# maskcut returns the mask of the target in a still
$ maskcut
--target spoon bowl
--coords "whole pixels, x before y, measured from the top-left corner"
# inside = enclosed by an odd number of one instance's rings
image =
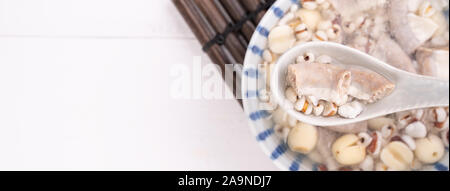
[[[278,60],[271,75],[271,90],[276,102],[290,115],[303,122],[318,126],[336,126],[354,123],[385,115],[402,111],[431,107],[449,106],[449,82],[444,80],[419,75],[400,70],[373,57],[360,51],[340,44],[328,42],[310,42],[295,46],[281,56]],[[286,79],[288,65],[294,63],[297,57],[306,53],[310,52],[316,55],[327,55],[331,57],[342,64],[361,68],[362,67],[377,73],[383,76],[390,81],[395,84],[395,88],[391,94],[372,104],[366,104],[363,112],[355,118],[351,119],[343,118],[338,116],[330,117],[325,117],[310,115],[306,115],[293,109],[293,104],[287,100],[285,95]]]

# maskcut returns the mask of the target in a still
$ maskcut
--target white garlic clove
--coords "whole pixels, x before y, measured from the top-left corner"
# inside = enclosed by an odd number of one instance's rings
[[[414,157],[414,153],[410,150],[408,146],[403,143],[398,141],[395,141],[390,143],[381,151],[380,158],[385,165],[394,170],[405,170],[409,169],[410,166],[413,161]]]
[[[335,156],[336,161],[343,165],[353,165],[361,163],[365,158],[366,154],[366,148],[361,144],[360,143],[360,138],[357,136],[353,134],[348,134],[339,138],[333,143],[332,147],[332,151],[334,158]]]
[[[405,133],[410,136],[416,138],[424,138],[427,134],[427,129],[425,125],[420,121],[416,121],[408,125],[405,129]]]
[[[315,147],[317,143],[318,137],[318,135],[317,128],[314,126],[300,122],[294,127],[291,130],[288,137],[288,145],[289,147],[292,151],[301,153],[306,154],[311,152]]]
[[[429,137],[418,139],[416,141],[416,145],[415,156],[422,162],[427,164],[431,164],[437,162],[444,156],[445,150],[444,145],[440,138],[435,135],[432,134],[428,136]]]
[[[269,32],[268,43],[269,48],[273,53],[280,54],[281,54],[285,52],[290,48],[292,47],[296,40],[294,33],[294,30],[288,26],[282,25],[284,26],[278,26],[271,30],[270,34]]]
[[[296,103],[296,102],[298,98],[297,94],[293,88],[292,87],[288,87],[285,92],[285,95],[287,99],[288,100],[292,103]]]
[[[317,63],[324,64],[331,64],[332,62],[332,58],[330,56],[326,55],[323,55],[319,56],[316,60]]]
[[[374,169],[374,160],[371,156],[367,156],[364,160],[359,166],[363,171],[373,171]]]
[[[338,112],[338,113],[341,117],[348,118],[352,119],[358,117],[356,116],[360,115],[363,110],[363,106],[360,102],[356,101],[352,101],[354,102],[347,103],[339,107]]]
[[[368,127],[372,130],[381,131],[381,128],[388,125],[393,125],[394,123],[394,119],[386,117],[378,117],[380,118],[376,118],[368,120]]]
[[[362,132],[357,135],[360,137],[361,144],[366,147],[368,147],[371,143],[372,142],[372,138],[369,134],[365,132]]]

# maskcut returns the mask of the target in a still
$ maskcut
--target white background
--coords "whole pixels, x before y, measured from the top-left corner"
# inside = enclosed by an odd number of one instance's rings
[[[191,67],[194,56],[203,56],[203,64],[210,62],[201,51],[201,47],[170,0],[0,0],[0,170],[277,170],[268,157],[264,155],[249,130],[246,117],[237,102],[230,100],[213,101],[205,100],[176,100],[169,97],[170,67],[176,64],[185,64]]]

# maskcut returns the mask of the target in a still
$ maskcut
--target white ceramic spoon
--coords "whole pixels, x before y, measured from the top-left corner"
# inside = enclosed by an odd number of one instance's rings
[[[349,124],[397,112],[414,109],[442,106],[449,106],[449,82],[429,77],[414,74],[397,69],[373,57],[355,49],[337,43],[321,42],[311,42],[296,46],[281,56],[278,60],[273,71],[270,84],[273,95],[277,103],[290,115],[303,122],[319,126],[333,126]],[[319,117],[312,115],[305,115],[294,110],[292,105],[285,97],[286,80],[287,69],[288,65],[294,63],[297,57],[307,52],[311,52],[317,55],[327,55],[331,57],[342,64],[357,66],[366,68],[383,76],[395,84],[396,86],[392,93],[386,97],[372,104],[364,105],[365,109],[358,117],[351,119],[342,118],[338,116],[332,117]]]

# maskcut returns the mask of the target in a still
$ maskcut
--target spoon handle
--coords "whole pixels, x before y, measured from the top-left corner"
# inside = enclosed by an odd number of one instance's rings
[[[404,110],[416,109],[430,107],[449,106],[449,81],[439,80],[439,79],[407,73],[409,74],[403,75],[398,79],[397,84],[397,90],[398,101],[394,104],[397,104]]]

